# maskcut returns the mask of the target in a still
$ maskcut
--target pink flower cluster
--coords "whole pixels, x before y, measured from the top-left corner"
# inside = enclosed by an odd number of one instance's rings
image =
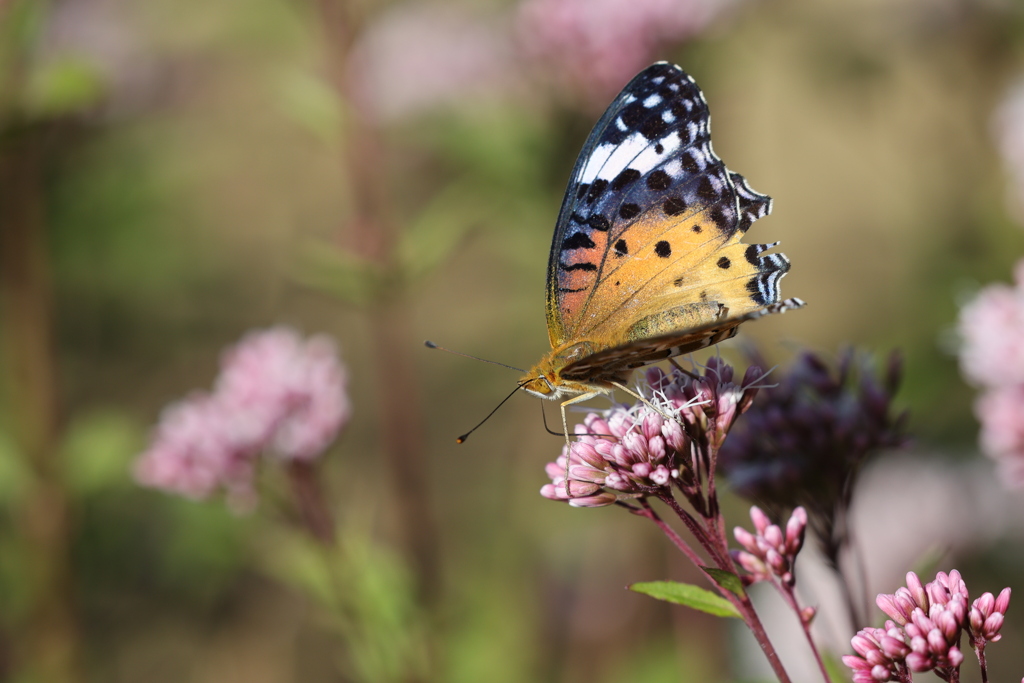
[[[640,404],[632,407],[617,406],[601,414],[591,413],[576,427],[577,441],[572,444],[569,456],[569,491],[567,495],[564,477],[566,466],[566,446],[560,458],[546,466],[546,471],[553,481],[541,489],[542,496],[557,500],[569,499],[571,505],[579,507],[597,507],[613,504],[621,494],[639,494],[667,484],[679,475],[677,457],[685,449],[686,437],[678,422],[665,420],[660,414]]]
[[[741,527],[734,528],[734,536],[744,549],[732,551],[733,558],[749,575],[746,582],[751,583],[770,580],[774,577],[787,586],[793,586],[795,582],[793,569],[797,555],[803,546],[808,519],[806,511],[803,507],[797,507],[793,512],[786,526],[785,532],[777,525],[773,524],[766,514],[756,506],[752,506],[750,512],[750,516],[755,528],[756,533],[751,533]]]
[[[975,412],[981,424],[980,442],[985,453],[996,460],[1006,480],[1018,486],[1024,485],[1024,259],[1015,268],[1016,285],[994,284],[983,289],[961,310],[958,325],[962,343],[960,354],[961,369],[967,379],[983,388],[983,393],[976,399]]]
[[[699,461],[695,453],[716,452],[737,417],[749,407],[759,388],[756,383],[764,376],[756,365],[749,368],[740,385],[733,384],[733,369],[716,358],[710,358],[703,376],[692,376],[675,369],[670,376],[657,367],[646,372],[647,387],[639,387],[646,400],[630,406],[618,405],[601,413],[591,413],[575,429],[577,440],[563,449],[560,457],[545,468],[553,483],[544,486],[540,493],[549,499],[564,500],[577,507],[598,507],[612,504],[621,499],[655,495],[675,485],[686,495],[696,495],[713,464]],[[694,441],[711,448],[690,448]],[[570,480],[566,492],[566,471]]]
[[[251,332],[222,356],[221,371],[212,393],[197,393],[165,408],[148,449],[140,455],[134,466],[135,479],[141,484],[201,500],[222,489],[237,501],[251,498],[256,463],[261,453],[271,453],[284,460],[313,460],[329,446],[350,417],[350,404],[346,390],[347,376],[332,341],[323,335],[304,339],[295,331],[285,327]]]
[[[969,596],[966,584],[955,569],[948,574],[940,571],[933,582],[923,585],[915,573],[907,573],[907,586],[899,588],[894,594],[879,594],[875,604],[892,619],[886,621],[884,627],[862,629],[850,642],[856,654],[843,656],[843,662],[854,671],[853,683],[872,683],[888,681],[911,681],[911,673],[932,671],[944,681],[959,680],[959,668],[965,659],[960,647],[961,634],[967,633],[970,647],[977,653],[979,661],[985,667],[984,649],[987,643],[1001,639],[1000,631],[1010,598],[1010,589],[1006,588],[996,597],[986,592],[968,607]]]

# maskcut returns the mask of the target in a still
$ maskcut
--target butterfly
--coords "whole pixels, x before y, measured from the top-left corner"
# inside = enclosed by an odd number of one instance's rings
[[[805,305],[799,298],[780,300],[779,281],[791,267],[785,255],[763,253],[778,244],[746,244],[740,241],[753,222],[771,212],[771,198],[753,191],[742,176],[729,170],[711,148],[707,100],[692,78],[679,67],[661,61],[643,70],[622,90],[593,128],[573,168],[556,224],[547,273],[546,313],[551,352],[520,380],[520,387],[533,395],[556,400],[572,396],[561,404],[564,427],[566,406],[621,389],[636,396],[625,384],[634,369],[718,343],[735,335],[740,323]]]

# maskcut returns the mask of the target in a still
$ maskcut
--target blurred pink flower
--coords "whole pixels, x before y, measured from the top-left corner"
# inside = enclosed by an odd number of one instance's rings
[[[1005,482],[1017,487],[1024,486],[1024,259],[1015,266],[1015,286],[998,283],[984,288],[961,310],[958,325],[961,339],[960,364],[964,377],[984,389],[975,402],[975,413],[981,425],[980,442],[982,450],[997,462]]]
[[[999,283],[984,288],[961,310],[958,323],[962,344],[960,355],[961,368],[966,378],[979,385],[992,387],[1005,386],[1024,383],[1024,259],[1015,268],[1016,287]]]
[[[222,371],[216,382],[215,394],[231,408],[236,436],[242,444],[270,445],[283,458],[311,459],[320,454],[336,436],[350,415],[350,405],[345,389],[347,379],[331,339],[321,335],[305,340],[294,330],[284,327],[276,327],[268,330],[251,332],[237,345],[226,351],[222,360]]]
[[[511,38],[501,17],[446,4],[428,3],[412,4],[406,3],[396,10],[384,13],[362,33],[353,49],[348,75],[351,97],[365,115],[386,120],[397,119],[443,105],[460,102],[464,105],[476,105],[484,98],[506,95],[516,89],[519,73]]]
[[[980,443],[985,454],[996,460],[1003,474],[1003,480],[1015,486],[1024,485],[1024,385],[991,389],[981,394],[975,401],[975,412],[981,424]]]
[[[151,444],[135,463],[135,476],[139,483],[201,500],[222,488],[236,499],[252,496],[252,481],[258,456],[265,451],[284,459],[311,460],[319,456],[337,436],[351,414],[346,388],[347,377],[332,341],[323,335],[305,339],[292,329],[279,327],[251,333],[225,352],[213,394],[198,394],[166,408],[162,415]]]
[[[520,5],[517,35],[526,54],[542,63],[546,71],[553,68],[557,79],[582,92],[597,106],[603,106],[630,78],[653,60],[661,46],[680,42],[700,32],[726,10],[736,4],[734,0],[570,0],[526,0]]]
[[[208,394],[195,394],[165,407],[155,430],[151,445],[136,461],[134,469],[135,478],[141,484],[196,499],[205,499],[221,487],[240,491],[248,487],[251,479],[251,455],[237,447],[237,441],[231,433],[231,414],[223,402]]]

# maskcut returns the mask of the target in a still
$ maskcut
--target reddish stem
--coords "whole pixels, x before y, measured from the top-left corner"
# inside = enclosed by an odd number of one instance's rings
[[[375,355],[376,382],[382,388],[377,394],[381,442],[392,481],[397,522],[405,553],[412,563],[420,594],[429,604],[439,599],[440,579],[438,530],[427,484],[430,480],[422,417],[422,406],[412,353],[420,347],[408,342],[413,337],[409,322],[413,317],[401,290],[392,286],[377,291],[367,310]],[[400,230],[391,210],[396,195],[387,175],[388,148],[377,127],[354,107],[343,132],[349,142],[343,160],[353,204],[346,237],[349,247],[363,258],[376,264],[382,272],[395,275],[394,251]],[[333,0],[316,0],[329,60],[329,76],[340,99],[349,100],[348,63],[350,49],[363,17],[365,4]],[[402,278],[391,278],[390,286]]]
[[[649,505],[646,500],[641,500],[643,508],[629,508],[636,514],[647,518],[654,522],[672,542],[697,568],[701,570],[723,597],[733,604],[750,629],[765,655],[780,683],[792,683],[756,612],[748,596],[745,592],[740,596],[721,586],[718,581],[703,569],[703,561],[669,525],[665,523]],[[674,509],[685,522],[688,518],[694,525],[688,527],[703,547],[711,549],[712,555],[716,555],[715,545],[689,515],[670,496],[662,499]],[[728,571],[735,571],[730,558],[723,561],[719,558],[714,558],[718,568]]]
[[[788,585],[782,584],[775,580],[771,581],[782,595],[784,599],[796,615],[804,632],[805,636],[823,676],[824,683],[830,683],[831,680],[826,666],[819,650],[813,638],[810,630],[811,626],[809,620],[805,620],[798,601],[793,587]]]
[[[988,683],[987,662],[985,652],[985,641],[983,640],[973,646],[980,666],[982,683]]]
[[[9,135],[0,154],[0,315],[3,319],[2,362],[0,374],[11,433],[31,478],[14,514],[29,573],[27,621],[19,627],[24,648],[15,654],[26,663],[23,678],[67,683],[78,680],[79,637],[72,593],[73,576],[70,560],[71,529],[70,498],[64,483],[58,451],[59,439],[58,395],[53,345],[52,300],[42,192],[41,146],[44,129],[36,128]]]
[[[294,503],[305,527],[312,537],[325,546],[333,546],[336,541],[336,531],[333,517],[325,500],[318,480],[315,464],[301,460],[292,460],[286,467],[292,490]]]

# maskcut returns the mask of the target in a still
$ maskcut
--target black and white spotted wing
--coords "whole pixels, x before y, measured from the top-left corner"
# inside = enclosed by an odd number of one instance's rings
[[[745,232],[755,220],[771,212],[771,199],[752,190],[741,176],[728,170],[711,147],[708,109],[704,96],[691,77],[676,66],[662,62],[645,69],[625,87],[595,126],[577,159],[559,215],[548,266],[547,295],[548,328],[552,347],[581,336],[585,330],[601,323],[598,317],[609,313],[600,305],[591,305],[599,282],[612,266],[609,260],[642,248],[625,233],[649,212],[680,221],[696,218],[717,228],[706,233],[706,241],[725,242],[737,232]],[[775,256],[778,267],[766,260],[764,304],[779,299],[770,271],[789,267],[787,263]]]

